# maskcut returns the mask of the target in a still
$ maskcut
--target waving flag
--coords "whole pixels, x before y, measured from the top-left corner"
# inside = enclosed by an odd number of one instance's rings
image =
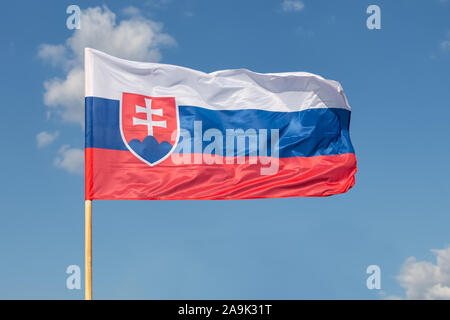
[[[243,69],[218,71],[209,74],[183,67],[154,63],[145,63],[123,60],[92,49],[85,49],[85,85],[86,139],[85,143],[86,199],[237,199],[303,196],[327,196],[345,192],[355,184],[356,159],[349,135],[350,107],[339,83],[309,73],[297,72],[262,74]]]

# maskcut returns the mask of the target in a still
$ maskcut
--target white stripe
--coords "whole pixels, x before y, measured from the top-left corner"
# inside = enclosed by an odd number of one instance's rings
[[[270,73],[262,74],[243,69],[225,70],[210,73],[206,73],[183,67],[165,64],[137,62],[120,59],[86,47],[85,52],[85,95],[111,99],[120,100],[123,92],[135,93],[153,97],[175,97],[177,104],[202,107],[217,110],[258,109],[270,111],[281,111],[285,112],[296,111],[314,108],[342,108],[350,110],[348,103],[341,86],[338,82],[326,79],[314,74],[302,72]]]

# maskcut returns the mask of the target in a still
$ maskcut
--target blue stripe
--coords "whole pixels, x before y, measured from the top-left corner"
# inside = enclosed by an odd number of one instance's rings
[[[354,153],[349,134],[350,111],[343,109],[323,108],[311,109],[295,112],[273,112],[254,109],[248,110],[235,110],[219,111],[191,106],[179,106],[180,128],[188,131],[192,137],[191,148],[193,152],[194,121],[202,121],[202,133],[211,128],[219,129],[225,137],[226,129],[268,129],[268,138],[270,138],[270,129],[279,129],[279,157],[300,157],[322,155],[331,155],[349,153]],[[86,148],[99,148],[119,150],[128,150],[121,139],[119,124],[119,101],[100,98],[89,97],[85,99],[86,109]],[[203,142],[203,148],[210,143]],[[270,141],[267,147],[270,151]]]
[[[85,99],[85,148],[98,148],[118,150],[128,150],[123,142],[120,131],[120,121],[119,123],[120,106],[119,101],[101,98],[87,97]]]

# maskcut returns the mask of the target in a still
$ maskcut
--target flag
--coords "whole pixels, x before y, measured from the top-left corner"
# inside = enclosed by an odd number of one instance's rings
[[[86,47],[85,54],[85,199],[162,199],[241,199],[310,196],[327,196],[346,192],[355,184],[356,160],[349,134],[350,108],[341,85],[337,82],[306,72],[258,73],[245,69],[225,70],[207,73],[179,66],[123,60]]]

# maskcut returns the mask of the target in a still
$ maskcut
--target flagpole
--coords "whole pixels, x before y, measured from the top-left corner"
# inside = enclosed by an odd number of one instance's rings
[[[92,204],[91,200],[85,200],[85,300],[92,300]]]

